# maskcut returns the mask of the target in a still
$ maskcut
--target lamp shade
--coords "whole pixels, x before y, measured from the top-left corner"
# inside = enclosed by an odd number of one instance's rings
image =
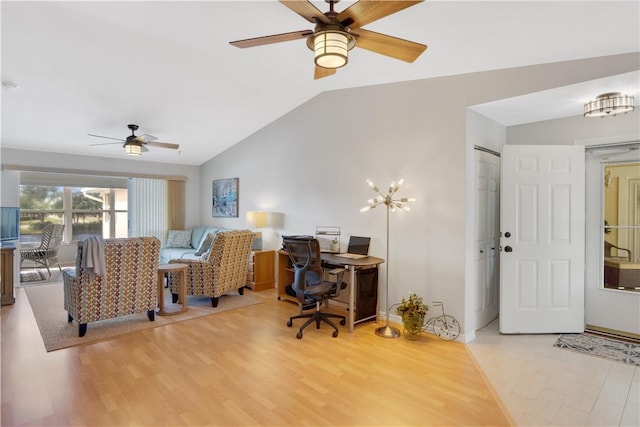
[[[127,142],[124,144],[125,152],[128,155],[141,155],[142,150],[142,146],[140,144],[136,143]]]
[[[314,51],[316,65],[323,68],[334,69],[342,67],[348,63],[348,51],[352,49],[355,45],[355,40],[352,35],[339,28],[332,28],[317,32],[307,39],[307,44],[310,49]]]
[[[246,221],[248,226],[254,228],[262,228],[267,226],[267,212],[263,211],[249,211],[246,215]]]

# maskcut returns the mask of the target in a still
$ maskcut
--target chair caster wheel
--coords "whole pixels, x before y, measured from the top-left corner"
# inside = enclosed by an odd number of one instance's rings
[[[346,324],[346,320],[345,319],[341,319],[340,324],[340,325],[344,326]]]
[[[298,339],[302,339],[303,334],[302,333],[300,330],[296,335],[297,340]]]
[[[289,320],[288,322],[287,320],[287,325],[288,327],[292,327],[292,323],[293,324],[291,320]]]
[[[333,331],[332,335],[335,339],[338,335],[338,331]]]

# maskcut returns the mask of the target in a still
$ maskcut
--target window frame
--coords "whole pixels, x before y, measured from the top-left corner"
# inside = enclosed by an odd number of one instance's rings
[[[94,188],[103,188],[109,190],[109,208],[100,210],[78,209],[73,209],[73,188],[84,188],[80,185],[67,185],[20,183],[20,195],[22,192],[22,188],[27,186],[36,187],[42,186],[62,188],[63,209],[23,209],[21,206],[21,212],[28,213],[62,214],[62,223],[66,225],[72,225],[65,227],[63,238],[63,242],[68,244],[74,242],[73,235],[73,215],[80,213],[88,213],[103,216],[103,224],[106,219],[104,215],[108,215],[109,231],[109,236],[105,237],[103,232],[101,238],[116,238],[116,224],[117,214],[125,213],[128,221],[129,210],[128,203],[126,210],[120,209],[116,209],[116,190],[120,190],[129,191],[125,188],[101,187],[93,185]]]

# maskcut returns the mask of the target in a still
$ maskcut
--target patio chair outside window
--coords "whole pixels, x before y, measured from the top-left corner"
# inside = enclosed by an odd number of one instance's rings
[[[63,238],[64,225],[60,224],[50,224],[43,229],[41,242],[39,247],[22,249],[20,251],[21,258],[20,265],[21,269],[24,261],[27,260],[31,261],[37,265],[45,266],[51,278],[51,273],[49,268],[52,262],[57,263],[58,252]]]

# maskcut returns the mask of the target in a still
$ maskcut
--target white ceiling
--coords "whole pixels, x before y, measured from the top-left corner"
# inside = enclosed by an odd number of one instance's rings
[[[25,2],[2,2],[2,82],[13,81],[20,87],[14,91],[2,90],[2,147],[73,153],[116,158],[125,158],[121,145],[90,146],[105,141],[89,137],[87,133],[125,138],[128,134],[127,123],[139,124],[138,134],[149,133],[163,141],[181,144],[181,151],[153,148],[139,160],[199,165],[323,91],[503,68],[640,51],[640,1],[571,1],[427,1],[365,26],[371,30],[427,44],[429,48],[412,65],[360,49],[351,51],[349,64],[332,77],[313,80],[313,55],[302,40],[246,49],[231,47],[229,41],[312,28],[309,23],[276,1],[259,1]],[[607,91],[625,91],[640,100],[638,72],[622,76],[475,107],[478,112],[506,125],[580,115],[585,101]],[[325,1],[313,1],[322,12],[329,10]],[[353,2],[342,1],[335,9],[343,9]]]

